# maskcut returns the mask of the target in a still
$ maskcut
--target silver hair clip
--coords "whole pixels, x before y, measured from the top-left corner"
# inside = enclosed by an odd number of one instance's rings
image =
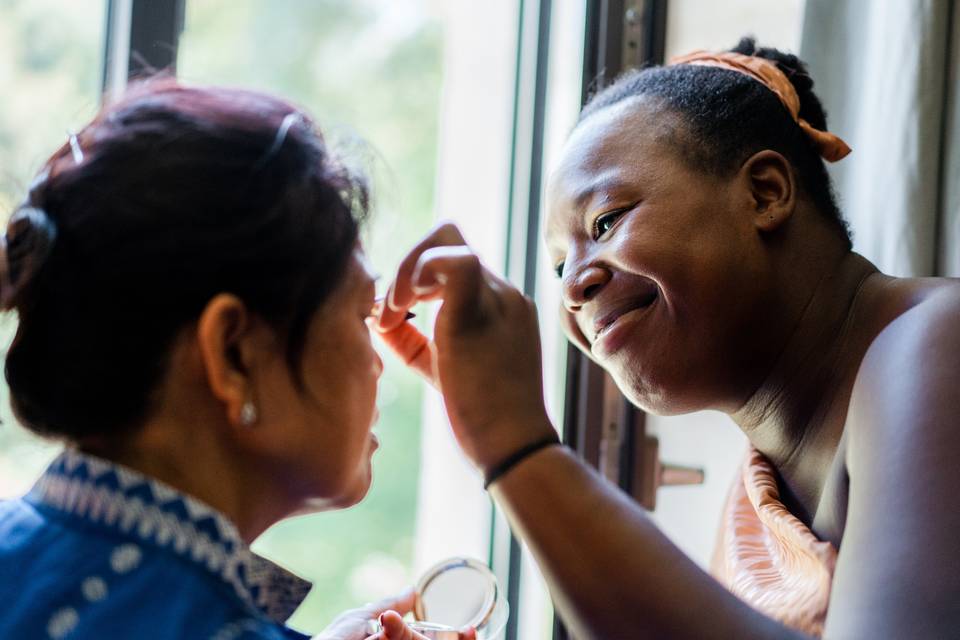
[[[274,141],[267,155],[271,156],[278,151],[283,144],[290,130],[293,126],[302,122],[303,116],[298,112],[293,112],[284,117],[278,130]]]
[[[74,162],[78,165],[82,163],[84,159],[84,155],[80,145],[76,134],[72,132],[68,132],[70,148]]]
[[[268,161],[280,150],[286,139],[291,128],[305,120],[300,112],[291,112],[284,117],[278,129],[274,140],[270,147],[255,165],[255,169],[259,169],[265,166]]]

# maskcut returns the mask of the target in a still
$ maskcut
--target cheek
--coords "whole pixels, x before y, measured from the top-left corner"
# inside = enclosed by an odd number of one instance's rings
[[[622,357],[610,364],[611,371],[626,395],[635,403],[655,414],[677,414],[710,407],[729,394],[730,373],[756,333],[754,318],[762,309],[760,303],[766,275],[756,252],[729,230],[703,229],[692,232],[679,242],[676,227],[634,232],[631,250],[637,270],[658,282],[663,295],[645,333]]]
[[[351,424],[357,421],[364,421],[373,410],[379,373],[382,368],[377,354],[373,348],[367,329],[362,327],[340,332],[341,339],[328,341],[319,346],[311,360],[311,376],[313,392],[330,413],[338,415],[340,421]]]
[[[649,271],[644,274],[658,282],[667,297],[676,321],[691,325],[721,317],[728,311],[731,299],[750,286],[757,275],[758,256],[753,236],[730,220],[731,212],[700,201],[685,203],[675,211],[660,211],[625,231],[620,241],[631,244],[626,250]]]

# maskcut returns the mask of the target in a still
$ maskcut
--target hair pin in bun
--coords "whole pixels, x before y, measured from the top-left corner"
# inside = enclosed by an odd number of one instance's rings
[[[68,139],[71,152],[74,163],[78,165],[84,161],[84,155],[76,133],[72,132],[68,132]]]
[[[305,122],[304,116],[300,112],[294,111],[285,116],[279,126],[274,139],[270,147],[256,164],[256,169],[261,169],[279,152],[287,138],[290,131],[294,126]]]
[[[52,250],[57,235],[56,226],[44,210],[30,206],[23,206],[14,212],[10,218],[5,232],[0,238],[0,309],[8,310],[14,306],[18,297],[18,293],[24,289],[40,269]]]

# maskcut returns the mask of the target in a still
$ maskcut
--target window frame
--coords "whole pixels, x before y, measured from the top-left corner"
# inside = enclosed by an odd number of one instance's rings
[[[611,377],[572,344],[568,342],[563,417],[563,441],[585,461],[649,509],[657,487],[649,481],[651,465],[656,465],[655,450],[647,446],[645,413],[631,404],[618,390]],[[582,106],[595,93],[625,71],[663,62],[665,50],[668,0],[587,0],[581,98]],[[572,636],[559,617],[554,615],[553,640],[572,640]]]
[[[505,242],[507,248],[504,269],[507,278],[527,296],[534,298],[536,294],[540,238],[540,216],[544,171],[543,167],[552,9],[552,0],[519,0],[519,13],[511,149]],[[523,550],[518,539],[510,529],[505,516],[496,506],[492,505],[490,552],[490,563],[502,584],[506,584],[506,594],[511,613],[505,631],[505,640],[517,640],[520,620]],[[524,86],[533,86],[533,92],[524,91]]]

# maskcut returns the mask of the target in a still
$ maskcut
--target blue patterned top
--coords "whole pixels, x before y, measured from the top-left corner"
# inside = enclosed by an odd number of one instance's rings
[[[162,483],[124,467],[70,449],[58,457],[24,498],[0,502],[0,638],[101,639],[107,638],[245,640],[256,638],[302,639],[307,637],[283,625],[309,592],[310,584],[250,551],[233,524],[220,513]]]

